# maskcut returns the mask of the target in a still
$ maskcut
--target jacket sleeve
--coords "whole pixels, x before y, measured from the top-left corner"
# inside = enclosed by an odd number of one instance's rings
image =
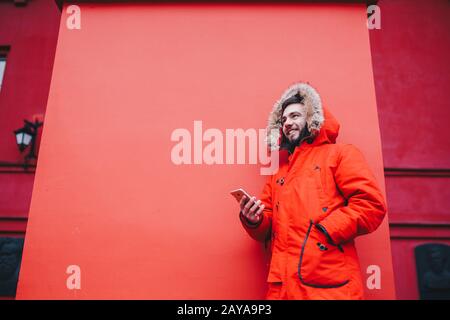
[[[378,228],[382,221],[386,213],[386,204],[383,196],[377,184],[376,180],[362,154],[354,145],[344,145],[338,157],[338,161],[335,173],[335,181],[339,190],[346,200],[346,205],[333,211],[318,224],[319,229],[325,233],[332,243],[339,244],[352,240],[357,236],[372,232]]]
[[[245,218],[241,212],[239,214],[241,222],[244,228],[250,236],[254,239],[258,241],[264,242],[271,234],[272,217],[272,188],[271,186],[272,176],[268,176],[259,199],[265,207],[263,211],[263,217],[261,221],[257,224],[252,224]]]

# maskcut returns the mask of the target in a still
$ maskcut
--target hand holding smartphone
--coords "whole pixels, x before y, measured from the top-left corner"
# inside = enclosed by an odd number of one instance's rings
[[[249,223],[254,224],[259,223],[262,218],[262,213],[264,209],[264,204],[261,203],[261,200],[257,200],[256,197],[251,197],[244,189],[240,188],[230,192],[240,204],[240,208],[243,215]]]

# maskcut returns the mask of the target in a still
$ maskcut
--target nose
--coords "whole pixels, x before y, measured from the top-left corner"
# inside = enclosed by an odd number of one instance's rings
[[[286,118],[284,125],[286,128],[290,128],[292,125],[292,121],[289,117],[287,120]]]

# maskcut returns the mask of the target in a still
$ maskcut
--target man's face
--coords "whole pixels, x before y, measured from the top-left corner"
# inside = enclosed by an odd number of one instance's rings
[[[302,130],[306,124],[306,107],[299,103],[295,103],[287,106],[284,111],[282,117],[282,129],[284,134],[288,140],[292,143],[297,142],[300,136]]]

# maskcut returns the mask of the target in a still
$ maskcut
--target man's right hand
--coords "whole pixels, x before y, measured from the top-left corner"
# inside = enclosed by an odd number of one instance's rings
[[[256,197],[252,197],[249,199],[245,196],[243,196],[240,202],[240,207],[242,215],[246,218],[248,222],[252,224],[256,224],[260,222],[263,217],[262,213],[264,209],[264,204],[261,204],[261,200],[256,200]]]

